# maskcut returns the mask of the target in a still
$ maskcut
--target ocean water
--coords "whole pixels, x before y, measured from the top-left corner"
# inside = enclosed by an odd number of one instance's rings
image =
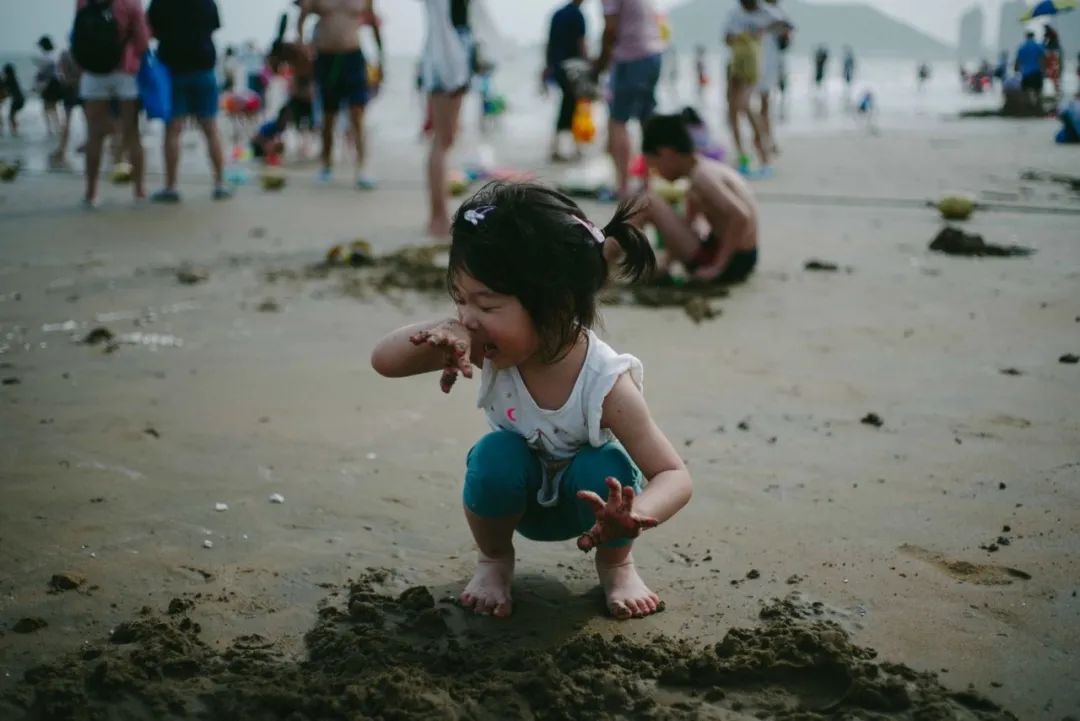
[[[916,78],[916,61],[899,59],[868,58],[859,62],[855,81],[849,90],[840,78],[840,62],[833,59],[824,88],[813,88],[811,59],[795,55],[787,59],[788,89],[782,106],[776,96],[778,133],[782,137],[865,130],[865,123],[853,111],[859,100],[868,91],[874,95],[876,110],[875,125],[882,131],[898,132],[929,129],[944,122],[954,122],[962,111],[995,109],[1002,104],[997,88],[981,96],[963,93],[956,64],[940,62],[931,64],[932,77],[921,89]],[[498,146],[501,159],[523,168],[544,162],[557,109],[558,91],[545,97],[540,94],[540,50],[532,49],[501,63],[494,76],[493,88],[506,99],[507,109],[493,134],[486,139],[479,138],[480,106],[479,93],[471,93],[463,109],[461,155],[470,154],[482,141]],[[418,140],[426,103],[415,89],[415,59],[391,57],[387,69],[387,83],[369,107],[367,124],[370,143],[377,146],[376,156],[422,155]],[[677,58],[678,70],[673,75],[667,67],[658,94],[659,112],[674,112],[689,104],[696,107],[722,145],[730,145],[726,127],[722,80],[723,54],[709,55],[710,84],[699,98],[692,58],[688,52]],[[32,96],[20,117],[23,140],[0,139],[0,156],[20,155],[29,167],[43,166],[47,143],[40,105]],[[33,66],[29,56],[0,57],[0,62],[15,62],[25,91],[32,85]],[[144,132],[153,171],[161,123],[151,123]],[[204,160],[196,153],[185,153],[184,162],[194,173],[206,173]],[[272,109],[285,100],[283,84],[272,88],[267,105]],[[1076,66],[1069,64],[1066,73],[1066,93],[1077,92]],[[599,129],[607,122],[603,103],[597,103],[595,117]],[[81,142],[84,131],[80,118],[76,120],[72,148]],[[28,149],[40,143],[39,152]]]

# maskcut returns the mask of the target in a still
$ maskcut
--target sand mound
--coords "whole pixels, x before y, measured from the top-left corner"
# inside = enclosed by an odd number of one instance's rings
[[[660,635],[644,643],[586,633],[555,644],[538,641],[526,648],[509,644],[495,632],[482,638],[453,632],[446,620],[452,609],[448,602],[437,602],[425,587],[413,587],[396,596],[385,590],[390,571],[374,571],[331,596],[320,610],[317,625],[306,635],[307,659],[288,660],[269,639],[245,635],[220,652],[202,640],[188,601],[171,603],[167,616],[145,609],[139,618],[115,628],[107,642],[86,647],[61,661],[29,670],[17,692],[5,699],[29,719],[288,719],[294,721],[313,719],[736,719],[767,718],[804,721],[828,719],[1008,720],[1016,717],[973,693],[948,691],[932,675],[876,660],[874,650],[855,646],[840,625],[822,619],[819,608],[793,597],[763,607],[760,627],[732,629],[719,644],[703,647]]]

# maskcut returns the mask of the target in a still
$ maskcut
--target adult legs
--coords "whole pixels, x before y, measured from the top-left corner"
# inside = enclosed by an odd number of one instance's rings
[[[550,151],[550,159],[556,162],[563,159],[559,153],[559,142],[562,135],[572,129],[576,100],[567,81],[560,77],[559,84],[561,96],[560,104]],[[580,145],[577,151],[580,155]]]
[[[50,163],[54,165],[61,166],[66,164],[66,153],[70,138],[71,125],[75,110],[74,106],[70,107],[65,104],[63,117],[60,128],[60,134],[57,149],[50,155]]]
[[[112,130],[113,122],[109,100],[85,100],[84,107],[87,123],[87,132],[85,168],[85,184],[84,203],[91,204],[96,202],[102,153],[105,140]]]
[[[740,165],[745,154],[740,125],[741,108],[739,104],[742,92],[739,81],[729,78],[727,89],[727,101],[728,123]]]
[[[322,146],[321,157],[323,172],[327,174],[332,170],[333,162],[333,143],[335,126],[337,114],[337,107],[324,106],[325,111],[323,115],[321,131]]]
[[[215,187],[222,187],[224,183],[223,175],[224,171],[224,158],[219,129],[215,117],[198,118],[198,123],[206,139],[208,155],[214,178]]]
[[[174,117],[167,123],[163,147],[165,166],[165,191],[175,192],[178,179],[178,167],[180,159],[180,143],[185,117]]]
[[[361,103],[349,106],[349,119],[356,155],[357,184],[362,188],[369,189],[374,188],[374,182],[364,174],[366,159],[366,142],[364,122],[365,108]]]
[[[632,152],[629,130],[627,122],[611,119],[608,126],[609,140],[609,149],[615,169],[617,191],[619,198],[625,198],[629,192],[629,180],[630,176],[629,169]]]
[[[762,90],[760,93],[760,115],[763,137],[766,147],[770,152],[775,153],[779,150],[775,137],[771,112],[771,94],[769,90]]]
[[[430,97],[433,125],[432,141],[427,165],[430,208],[431,212],[429,222],[428,232],[432,237],[443,238],[449,234],[450,222],[448,209],[447,168],[447,156],[456,138],[459,124],[460,111],[464,93],[433,93]]]
[[[120,100],[121,129],[125,148],[128,154],[128,159],[132,166],[132,170],[134,197],[139,200],[145,197],[145,189],[144,185],[145,173],[143,149],[138,127],[139,111],[139,102],[135,99]]]

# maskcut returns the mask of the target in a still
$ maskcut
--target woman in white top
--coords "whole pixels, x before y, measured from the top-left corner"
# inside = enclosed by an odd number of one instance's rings
[[[640,578],[629,555],[632,541],[643,531],[669,519],[690,500],[692,479],[678,454],[650,417],[642,392],[642,365],[634,356],[616,353],[590,330],[596,319],[596,297],[608,278],[608,256],[621,255],[620,271],[632,280],[652,271],[656,262],[649,242],[629,220],[640,208],[624,201],[603,231],[595,227],[573,201],[552,189],[532,184],[491,184],[461,206],[453,221],[448,281],[458,310],[455,318],[412,325],[393,332],[378,343],[372,354],[372,366],[385,377],[401,377],[442,370],[442,391],[449,392],[459,374],[472,378],[474,365],[482,368],[478,402],[492,429],[468,454],[463,496],[466,518],[480,552],[476,572],[460,597],[463,604],[481,614],[510,615],[515,532],[540,542],[576,538],[579,550],[596,550],[596,567],[610,613],[618,618],[642,617],[660,609],[660,599]]]

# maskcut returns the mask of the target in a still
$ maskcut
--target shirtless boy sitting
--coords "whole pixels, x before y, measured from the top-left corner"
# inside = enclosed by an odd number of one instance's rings
[[[647,206],[641,216],[644,221],[652,223],[663,237],[668,254],[686,266],[694,281],[708,283],[736,283],[744,281],[754,269],[757,261],[758,227],[758,207],[747,184],[732,168],[695,153],[694,143],[683,119],[677,115],[655,115],[647,122],[643,137],[643,153],[649,166],[670,183],[685,177],[690,181],[683,216],[654,191],[649,193]]]

